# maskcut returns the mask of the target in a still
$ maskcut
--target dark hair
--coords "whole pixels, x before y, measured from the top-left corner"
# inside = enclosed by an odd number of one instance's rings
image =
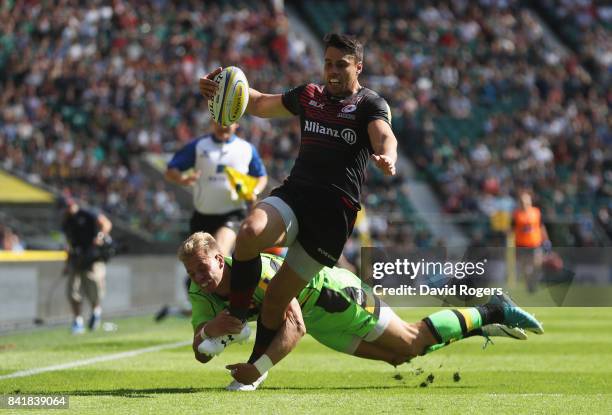
[[[325,36],[323,40],[324,41],[325,49],[326,51],[329,47],[333,47],[341,50],[351,55],[355,56],[357,62],[361,62],[363,59],[363,44],[355,37],[351,35],[334,33],[330,33]]]

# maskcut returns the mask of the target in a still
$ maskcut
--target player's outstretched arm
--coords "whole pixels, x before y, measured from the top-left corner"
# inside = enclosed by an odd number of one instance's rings
[[[291,352],[306,332],[306,329],[299,304],[295,298],[289,304],[286,314],[286,318],[278,333],[264,355],[253,364],[245,363],[233,364],[225,367],[230,370],[234,379],[243,384],[251,384],[267,371]]]
[[[293,114],[286,108],[282,102],[282,94],[264,94],[250,87],[249,92],[249,101],[246,110],[247,113],[253,115],[263,118],[284,118],[293,116]]]
[[[389,124],[385,121],[381,119],[371,121],[368,125],[368,132],[371,144],[374,151],[372,158],[377,167],[386,175],[395,175],[396,171],[395,164],[397,160],[397,140]]]

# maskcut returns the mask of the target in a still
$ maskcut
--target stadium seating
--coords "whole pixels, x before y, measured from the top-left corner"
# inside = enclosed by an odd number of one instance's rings
[[[3,21],[9,22],[1,40],[5,46],[0,60],[3,110],[0,132],[0,155],[5,169],[35,182],[43,182],[55,188],[57,193],[68,193],[89,204],[103,208],[117,222],[159,241],[175,241],[185,235],[191,207],[188,203],[179,204],[171,186],[143,171],[139,157],[143,152],[172,153],[192,138],[208,131],[209,114],[197,90],[196,78],[218,65],[236,64],[245,70],[252,84],[262,90],[280,92],[289,86],[318,78],[320,71],[319,57],[289,29],[286,16],[257,3],[232,7],[223,2],[191,2],[179,5],[171,3],[84,7],[72,4],[60,10],[49,4],[27,9],[21,3],[3,11]],[[242,131],[259,149],[273,182],[278,183],[288,174],[299,147],[299,124],[295,120],[271,124],[267,121],[247,118],[241,122]],[[220,20],[226,25],[223,29],[217,25]]]
[[[325,1],[308,2],[301,9],[313,28],[321,34],[333,28],[346,28],[366,41],[365,84],[381,92],[390,102],[394,116],[394,128],[400,137],[404,148],[430,180],[449,213],[473,214],[472,226],[465,228],[469,233],[478,234],[483,228],[482,214],[491,215],[490,203],[511,210],[514,203],[507,198],[521,188],[531,189],[543,210],[552,235],[565,235],[552,242],[559,244],[609,244],[609,239],[602,227],[608,227],[612,205],[612,138],[609,123],[609,79],[597,78],[577,64],[583,52],[593,54],[589,44],[577,49],[578,56],[567,52],[532,10],[519,1],[453,2],[376,3],[366,0],[352,0],[341,10],[336,3]],[[603,44],[610,45],[610,36],[591,24],[581,30],[597,33]],[[575,2],[548,1],[553,6]],[[607,16],[602,5],[597,16]],[[588,237],[577,234],[591,233]]]
[[[190,1],[85,6],[17,3],[0,11],[4,23],[0,39],[0,158],[4,169],[36,182],[41,181],[104,209],[123,223],[158,240],[174,240],[181,231],[192,207],[178,203],[171,187],[142,171],[139,160],[142,152],[170,153],[208,129],[209,114],[193,80],[216,66],[234,64],[243,68],[252,84],[262,90],[280,92],[288,86],[319,78],[320,64],[315,52],[294,32],[285,15],[256,2],[234,6],[222,1],[204,2]],[[456,2],[451,1],[390,3],[362,0],[338,1],[290,2],[321,36],[329,30],[346,30],[366,39],[364,84],[380,92],[392,106],[394,128],[406,153],[414,160],[421,176],[429,179],[448,212],[472,215],[474,226],[465,228],[469,232],[483,229],[483,213],[489,216],[491,204],[512,208],[511,197],[520,186],[532,189],[545,213],[545,219],[559,229],[552,232],[578,244],[600,243],[610,231],[612,204],[611,137],[609,123],[609,77],[595,76],[576,63],[584,61],[580,44],[568,55],[531,9],[518,1]],[[299,128],[295,120],[276,123],[245,117],[241,131],[259,148],[273,181],[281,181],[290,169],[298,148]],[[380,208],[373,201],[400,215],[386,214],[406,226],[412,243],[433,244],[425,223],[417,217],[404,191],[392,201],[366,200],[366,209],[376,215]],[[598,40],[609,40],[609,31],[595,29]],[[383,188],[373,180],[367,193],[376,193]],[[605,29],[610,19],[597,17],[598,25]],[[592,26],[582,25],[580,30],[589,32]]]
[[[49,3],[32,7],[20,2],[2,10],[3,29],[0,38],[3,46],[0,58],[0,118],[0,158],[6,170],[35,182],[43,182],[108,212],[114,220],[123,222],[136,231],[143,231],[159,240],[177,239],[175,222],[186,222],[192,206],[180,207],[170,187],[141,171],[139,155],[145,152],[172,152],[194,137],[207,132],[209,115],[204,102],[197,90],[197,77],[218,65],[236,64],[248,71],[251,81],[261,89],[278,91],[301,80],[281,75],[285,73],[309,77],[314,67],[305,60],[296,58],[299,41],[289,47],[286,40],[287,21],[284,15],[274,13],[263,5],[252,3],[247,10],[241,6],[233,8],[222,2],[192,2],[183,3],[127,4],[88,6],[73,4],[60,8]],[[283,131],[282,127],[254,138],[271,141]],[[218,25],[219,20],[233,30],[226,30]],[[244,127],[247,137],[251,129],[247,122]]]

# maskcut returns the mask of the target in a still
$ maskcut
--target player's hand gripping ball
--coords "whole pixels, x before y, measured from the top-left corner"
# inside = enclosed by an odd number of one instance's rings
[[[241,118],[245,111],[248,103],[249,95],[249,87],[247,79],[242,70],[233,66],[225,68],[215,76],[214,80],[219,86],[215,95],[209,102],[209,109],[214,120],[218,123],[224,126],[228,126],[236,122]]]

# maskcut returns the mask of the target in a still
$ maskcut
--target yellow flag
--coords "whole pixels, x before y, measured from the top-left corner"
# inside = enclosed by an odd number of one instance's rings
[[[247,174],[242,173],[233,168],[226,166],[225,171],[232,187],[237,193],[239,197],[247,201],[252,201],[256,198],[253,192],[258,181],[258,178]]]
[[[362,246],[371,246],[372,242],[369,230],[369,220],[368,222],[365,206],[362,206],[361,210],[357,214],[356,222],[355,223],[355,227],[359,232],[359,238]]]
[[[490,218],[490,222],[491,228],[495,231],[502,232],[506,232],[511,228],[512,220],[510,212],[500,210],[493,213]]]

